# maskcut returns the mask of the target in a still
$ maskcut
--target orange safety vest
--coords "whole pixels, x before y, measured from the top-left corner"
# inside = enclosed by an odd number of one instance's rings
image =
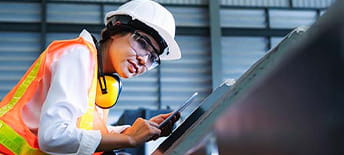
[[[88,95],[88,105],[86,113],[82,116],[78,118],[77,125],[80,128],[90,130],[101,130],[102,134],[108,132],[105,124],[108,111],[103,112],[104,116],[99,116],[96,110],[95,102],[97,79],[97,52],[94,46],[81,37],[72,40],[55,41],[43,52],[24,75],[17,85],[4,97],[0,104],[0,154],[21,155],[35,155],[44,154],[39,148],[37,135],[31,132],[29,128],[25,124],[22,118],[22,114],[21,113],[23,108],[30,100],[39,86],[41,80],[45,74],[52,74],[46,71],[46,66],[50,68],[52,61],[60,58],[64,51],[62,49],[72,45],[86,45],[91,53],[92,57],[91,61],[93,65],[90,71],[93,71],[93,77],[91,86]],[[36,104],[42,104],[41,102]]]

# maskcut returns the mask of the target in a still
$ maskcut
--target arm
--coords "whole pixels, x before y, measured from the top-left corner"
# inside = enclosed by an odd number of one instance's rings
[[[172,119],[170,121],[162,130],[158,129],[159,124],[162,122],[172,114],[172,112],[167,114],[162,114],[154,117],[149,120],[145,120],[141,118],[138,118],[131,127],[127,128],[125,131],[120,134],[117,133],[105,135],[102,135],[102,139],[97,149],[99,151],[105,151],[117,149],[122,148],[135,147],[144,143],[145,142],[159,138],[161,136],[168,136],[172,131],[173,126],[176,121],[180,118],[180,114],[179,113]]]
[[[152,136],[160,134],[160,130],[156,128],[157,124],[139,118],[135,123],[122,134],[114,133],[101,135],[100,131],[93,130],[84,130],[77,128],[76,124],[77,118],[84,114],[86,111],[87,106],[88,90],[91,82],[92,72],[89,71],[90,61],[89,54],[86,47],[80,46],[76,46],[68,49],[67,50],[58,62],[54,62],[52,66],[52,76],[50,88],[44,104],[42,108],[40,124],[38,138],[39,136],[39,144],[42,151],[51,154],[61,153],[62,154],[72,153],[83,154],[90,154],[96,150],[101,151],[111,150],[120,148],[133,147],[142,144]]]
[[[161,131],[157,128],[158,126],[159,125],[154,122],[140,118],[138,118],[133,124],[133,125],[120,134],[116,133],[108,134],[103,134],[102,137],[101,141],[97,149],[99,151],[105,151],[117,149],[122,148],[135,147],[140,145],[149,140],[153,137],[155,136],[159,136]]]

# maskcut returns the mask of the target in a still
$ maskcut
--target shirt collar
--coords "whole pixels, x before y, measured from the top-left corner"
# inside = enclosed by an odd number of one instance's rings
[[[93,43],[93,39],[90,33],[85,29],[83,29],[79,36],[81,37],[90,43],[94,46],[95,46],[94,41]]]

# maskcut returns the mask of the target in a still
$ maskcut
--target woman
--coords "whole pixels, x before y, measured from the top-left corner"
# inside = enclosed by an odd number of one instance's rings
[[[85,30],[81,32],[80,37],[72,40],[55,41],[42,53],[19,82],[6,96],[2,101],[0,105],[0,153],[5,154],[91,154],[97,151],[101,152],[115,149],[138,146],[147,141],[170,134],[172,126],[179,116],[174,118],[166,128],[159,129],[158,125],[172,113],[159,115],[149,120],[138,118],[131,126],[107,127],[106,122],[108,110],[101,108],[100,103],[96,103],[96,88],[98,84],[106,94],[104,86],[104,75],[115,73],[124,78],[134,77],[153,69],[160,64],[160,60],[175,60],[181,57],[179,47],[174,39],[175,31],[175,20],[169,11],[157,3],[150,0],[133,0],[121,6],[118,10],[107,13],[105,19],[105,27],[101,34],[100,46],[92,35]]]

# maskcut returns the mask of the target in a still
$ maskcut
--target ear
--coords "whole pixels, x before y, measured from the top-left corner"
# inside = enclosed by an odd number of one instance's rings
[[[116,39],[118,36],[119,35],[113,35],[109,38],[112,40]]]

